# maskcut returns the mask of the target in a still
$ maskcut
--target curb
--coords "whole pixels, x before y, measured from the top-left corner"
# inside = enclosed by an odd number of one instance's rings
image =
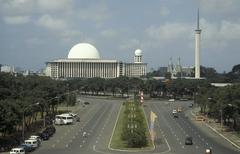
[[[203,123],[217,134],[223,138],[230,143],[239,150],[240,150],[240,146],[239,146],[226,137],[214,128],[205,122]],[[196,115],[191,111],[191,113],[194,117]]]
[[[226,137],[214,128],[209,125],[210,124],[205,123],[205,125],[211,129],[220,136],[222,137],[234,146],[240,150],[240,146],[239,146]]]

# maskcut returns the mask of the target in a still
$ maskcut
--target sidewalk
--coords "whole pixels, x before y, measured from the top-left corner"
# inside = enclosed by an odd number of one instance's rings
[[[204,124],[211,129],[216,133],[229,142],[234,146],[239,149],[240,149],[240,135],[236,133],[238,132],[233,131],[229,131],[229,128],[228,127],[223,125],[221,130],[221,125],[220,123],[216,123],[213,119],[208,119],[205,121],[203,121]],[[194,118],[200,110],[199,108],[194,108],[191,112],[191,114],[193,117]]]

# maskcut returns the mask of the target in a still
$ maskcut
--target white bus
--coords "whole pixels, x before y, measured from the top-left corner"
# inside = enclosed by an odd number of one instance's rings
[[[67,114],[63,114],[59,115],[56,115],[55,118],[55,124],[59,125],[72,124],[73,122],[73,117],[71,115]]]

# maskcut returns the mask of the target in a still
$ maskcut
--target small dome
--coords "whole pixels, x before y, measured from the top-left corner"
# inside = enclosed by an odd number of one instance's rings
[[[142,56],[142,50],[138,49],[135,50],[135,55],[138,56]]]
[[[80,43],[75,45],[74,45],[69,52],[68,57],[68,58],[81,59],[100,59],[100,55],[98,51],[93,45],[86,43]]]

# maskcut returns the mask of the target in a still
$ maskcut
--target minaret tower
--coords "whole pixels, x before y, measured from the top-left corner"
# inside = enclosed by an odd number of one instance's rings
[[[198,79],[200,78],[200,43],[201,33],[201,29],[199,27],[199,10],[198,8],[197,17],[197,29],[195,31],[195,78]]]
[[[142,50],[141,49],[137,49],[135,50],[134,63],[142,63]]]

